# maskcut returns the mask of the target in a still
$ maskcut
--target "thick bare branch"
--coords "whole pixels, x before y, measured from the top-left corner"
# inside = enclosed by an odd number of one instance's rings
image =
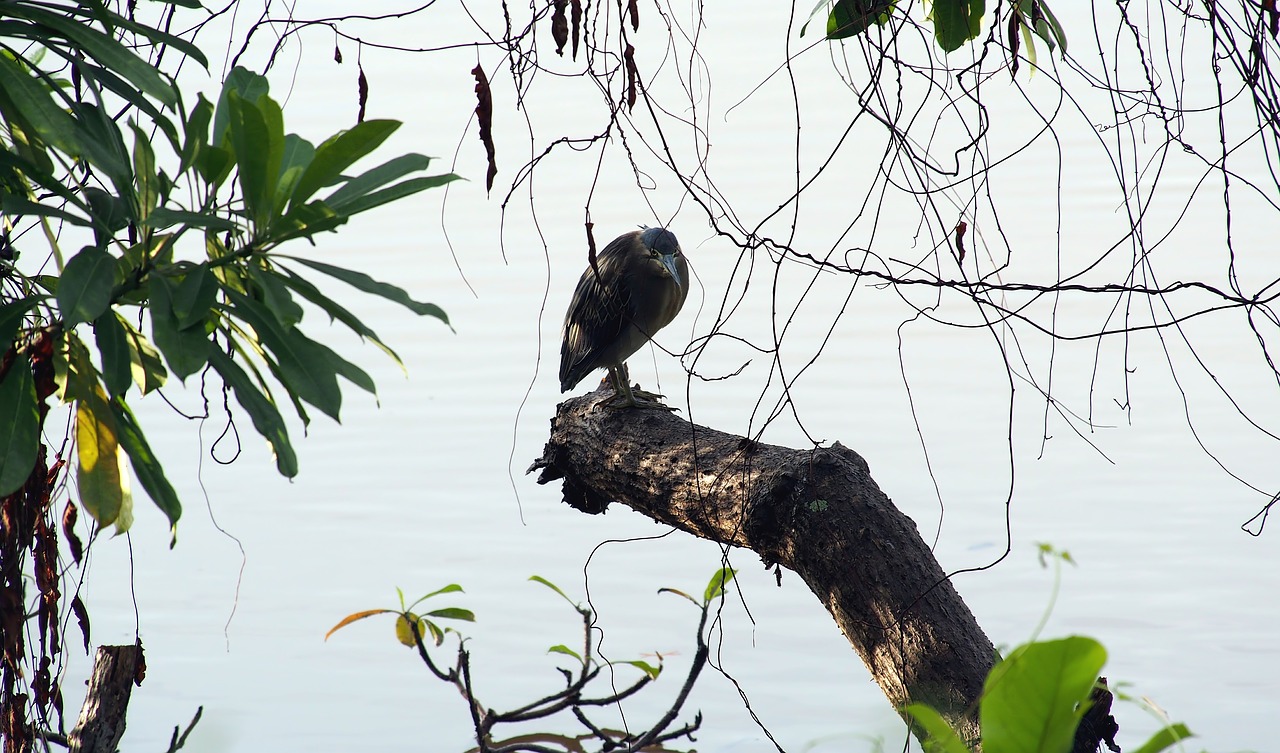
[[[768,445],[692,424],[662,410],[617,411],[596,407],[610,393],[607,389],[560,404],[542,457],[529,469],[540,469],[539,483],[562,480],[564,500],[582,512],[599,513],[617,501],[653,519],[710,540],[755,551],[769,564],[777,563],[797,573],[830,612],[896,709],[916,701],[934,706],[969,739],[978,739],[977,704],[985,677],[994,661],[996,651],[910,521],[872,481],[866,461],[843,445],[804,451]]]

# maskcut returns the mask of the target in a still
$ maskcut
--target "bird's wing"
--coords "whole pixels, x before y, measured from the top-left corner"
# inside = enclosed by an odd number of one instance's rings
[[[589,267],[580,278],[564,322],[559,375],[562,391],[570,389],[593,370],[611,365],[603,358],[608,347],[618,341],[628,324],[627,309],[628,302],[618,285],[607,282],[621,280],[624,262],[635,233],[630,233],[615,239],[597,255],[598,279],[595,270]]]

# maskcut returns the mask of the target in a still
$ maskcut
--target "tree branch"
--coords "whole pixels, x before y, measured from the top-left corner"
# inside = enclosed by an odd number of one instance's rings
[[[540,469],[539,484],[562,479],[564,500],[577,510],[595,514],[617,501],[653,519],[710,540],[755,551],[769,564],[779,564],[797,573],[830,612],[896,710],[916,701],[935,707],[967,740],[978,740],[977,701],[996,654],[994,648],[916,530],[915,523],[897,509],[870,477],[868,466],[858,454],[841,445],[804,451],[769,445],[691,424],[664,411],[598,409],[607,389],[560,404],[543,455],[528,470]]]

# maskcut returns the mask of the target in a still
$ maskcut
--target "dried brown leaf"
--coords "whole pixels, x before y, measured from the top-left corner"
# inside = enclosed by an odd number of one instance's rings
[[[634,60],[634,47],[629,43],[624,52],[624,60],[626,72],[626,85],[628,110],[633,110],[637,95],[637,86],[638,70]]]
[[[487,77],[482,67],[478,65],[471,71],[476,80],[475,90],[477,97],[476,113],[479,125],[479,136],[485,148],[487,160],[486,190],[491,191],[494,179],[497,173],[495,149],[492,133],[492,122],[493,108],[491,91]]]
[[[369,90],[368,80],[363,69],[362,64],[358,63],[358,99],[359,107],[357,121],[359,123],[363,123],[365,119]]]
[[[71,608],[77,620],[83,639],[83,644],[86,654],[89,653],[91,644],[90,631],[90,620],[86,608],[77,594],[72,600]]]
[[[62,518],[62,529],[74,561],[77,565],[81,563],[83,552],[83,544],[74,531],[78,516],[78,510],[72,501],[68,499]]]
[[[552,37],[556,44],[556,54],[562,56],[565,47],[568,42],[568,21],[566,15],[567,0],[554,0],[553,12],[551,21],[552,31]]]
[[[572,0],[571,4],[572,32],[572,55],[575,62],[578,54],[580,41],[582,35],[583,7],[582,0]]]

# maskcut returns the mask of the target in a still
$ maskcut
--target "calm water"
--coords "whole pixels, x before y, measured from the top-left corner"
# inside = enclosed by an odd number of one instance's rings
[[[456,169],[473,181],[427,194],[324,238],[314,254],[395,282],[447,309],[458,331],[341,293],[403,357],[410,374],[334,330],[333,343],[367,362],[380,387],[379,402],[350,392],[340,427],[321,419],[296,436],[303,472],[292,484],[279,478],[247,421],[238,420],[244,450],[229,467],[209,456],[226,420],[187,421],[149,405],[150,432],[187,504],[176,549],[168,551],[162,516],[143,508],[130,538],[98,541],[86,585],[95,643],[130,642],[137,624],[147,650],[148,679],[134,694],[124,750],[164,750],[172,728],[206,707],[187,751],[466,749],[469,726],[464,704],[393,640],[390,619],[370,619],[323,641],[328,628],[351,611],[396,605],[396,586],[413,597],[457,581],[468,593],[444,603],[477,611],[472,644],[481,699],[499,709],[551,691],[561,683],[547,646],[581,641],[575,613],[527,576],[540,574],[581,598],[589,588],[608,659],[676,652],[657,687],[625,706],[626,722],[643,726],[678,691],[697,615],[684,601],[655,593],[663,585],[698,591],[721,562],[720,548],[668,530],[620,507],[599,518],[579,515],[522,473],[541,448],[558,396],[554,377],[560,320],[584,257],[581,229],[592,160],[566,157],[498,213],[504,185],[529,152],[490,53],[479,53],[495,80],[501,175],[493,198],[484,196],[482,154],[468,124],[475,50],[416,57],[364,49],[372,116],[407,121],[386,152],[460,153]],[[1004,551],[1006,502],[1011,498],[1012,556],[988,571],[958,576],[956,585],[996,644],[1025,641],[1047,610],[1053,576],[1035,563],[1036,541],[1068,549],[1080,566],[1067,570],[1044,635],[1090,634],[1110,649],[1107,676],[1189,724],[1208,749],[1264,748],[1280,685],[1275,637],[1278,533],[1252,539],[1237,528],[1265,502],[1221,472],[1192,436],[1159,339],[1147,333],[1129,341],[1128,412],[1120,341],[1105,345],[1091,394],[1094,343],[1058,344],[1052,394],[1071,411],[1094,418],[1083,439],[1019,378],[1010,423],[1008,378],[991,334],[918,322],[897,292],[859,285],[817,363],[792,388],[797,411],[768,425],[764,441],[795,446],[836,439],[865,455],[879,484],[932,538],[947,570],[990,564]],[[786,750],[870,750],[872,737],[898,747],[905,732],[859,660],[799,578],[786,573],[780,589],[751,553],[732,552],[744,602],[726,608],[717,661]],[[710,166],[718,188],[749,226],[783,202],[795,180],[794,119],[785,77],[767,78],[783,59],[784,11],[756,2],[751,13],[708,17],[693,99],[711,134]],[[1060,131],[1064,142],[1029,149],[991,181],[1015,259],[1005,279],[1082,264],[1116,241],[1127,223],[1092,129],[1078,117]],[[773,306],[781,327],[813,276],[809,268],[759,261],[747,284],[731,276],[739,253],[682,200],[678,185],[636,149],[658,186],[647,198],[682,240],[700,282],[680,318],[658,338],[671,351],[706,333],[727,294],[745,301],[724,331],[767,346]],[[648,387],[655,382],[696,421],[732,432],[759,431],[778,396],[768,358],[724,338],[707,349],[697,368],[712,377],[751,363],[735,380],[688,383],[676,360],[659,350],[635,355],[631,373]],[[318,138],[351,122],[355,114],[354,48],[345,44],[346,66],[333,64],[329,38],[308,37],[300,67],[283,64],[272,79],[290,128]],[[874,179],[884,133],[867,120],[854,133],[868,148],[847,152],[801,207],[796,246],[817,252],[869,243],[865,224],[836,241]],[[1275,487],[1276,447],[1245,426],[1172,334],[1166,336],[1200,439],[1234,471],[1260,487]],[[1237,315],[1225,314],[1187,325],[1198,354],[1266,426],[1280,422],[1280,402]],[[817,165],[854,112],[823,50],[803,55],[796,69],[804,115],[802,165]],[[769,751],[731,681],[708,671],[688,707],[706,714],[699,750]],[[1187,221],[1159,251],[1167,281],[1223,268],[1215,188],[1192,205],[1204,221]],[[850,279],[824,274],[797,311],[781,357],[792,373],[813,356],[849,292]],[[598,241],[655,219],[614,147],[591,205]],[[916,234],[920,209],[898,197],[882,211],[872,247],[883,256],[918,259],[934,241]],[[1238,247],[1254,280],[1280,277],[1269,240],[1275,219],[1241,200]],[[459,32],[449,10],[383,30],[381,40],[422,47]],[[991,108],[1007,107],[992,149],[1009,152],[1035,121],[1013,93],[991,86]],[[580,94],[534,105],[538,127],[591,133],[579,114],[597,103]],[[1057,317],[1066,332],[1097,328],[1111,302],[1063,300]],[[1179,162],[1167,177],[1171,200],[1152,209],[1152,224],[1167,223],[1200,173]],[[1047,344],[1022,332],[1018,374],[1046,383]],[[1136,705],[1119,710],[1122,746],[1137,746],[1156,726]],[[170,397],[193,412],[202,405],[195,381]],[[973,307],[949,300],[938,315],[974,322]],[[1021,75],[1019,85],[1041,99],[1049,82]],[[999,256],[994,226],[976,228]],[[236,453],[225,440],[212,455],[224,462]],[[77,681],[68,681],[68,709],[78,708]],[[930,294],[906,291],[910,302],[928,306]],[[786,216],[765,234],[786,237]]]

